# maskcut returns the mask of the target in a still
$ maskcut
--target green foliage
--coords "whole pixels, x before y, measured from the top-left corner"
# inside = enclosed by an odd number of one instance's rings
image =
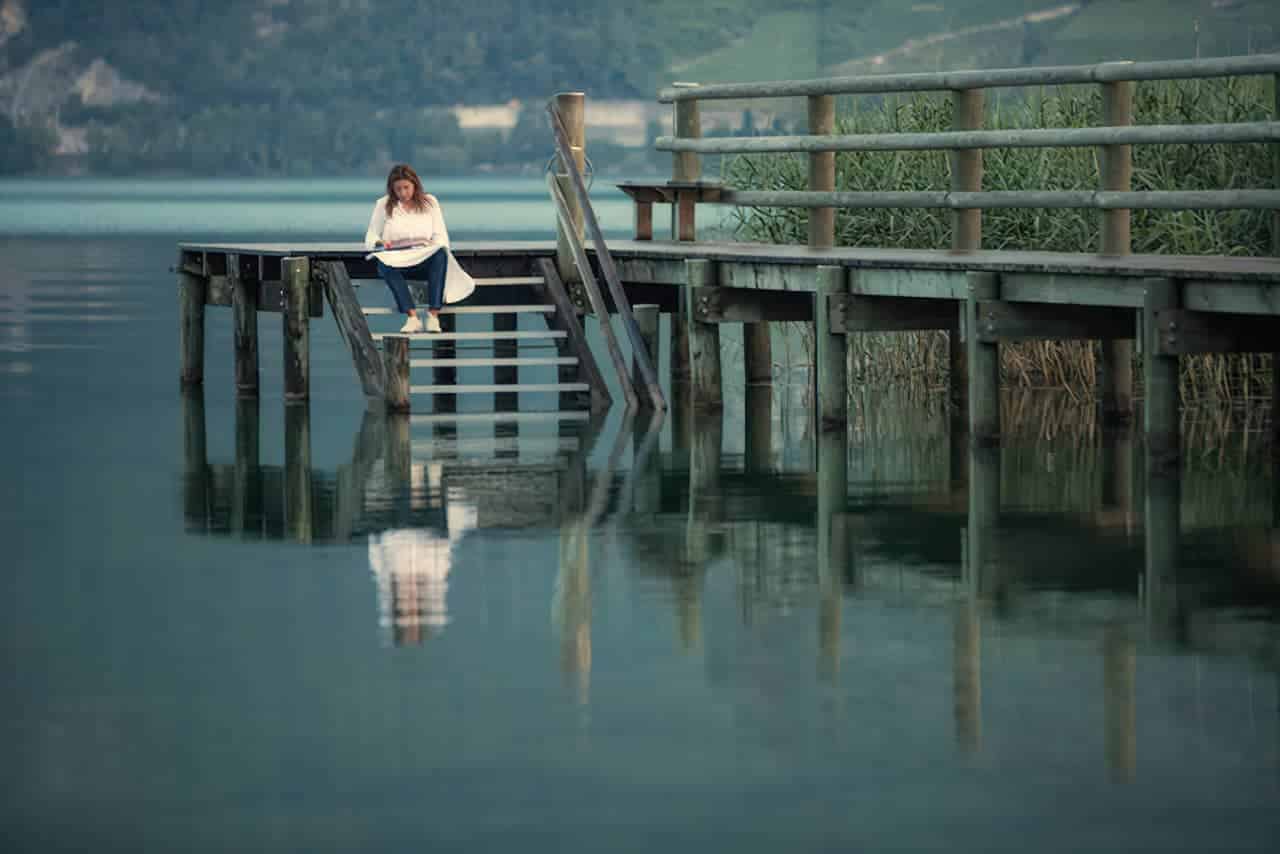
[[[1133,147],[1133,190],[1270,188],[1278,179],[1266,144],[1150,145]],[[1269,255],[1269,211],[1153,211],[1132,212],[1133,252],[1175,254]],[[1273,97],[1271,83],[1254,77],[1218,81],[1139,84],[1135,93],[1135,124],[1217,123],[1270,120]],[[852,383],[907,384],[926,392],[944,388],[948,369],[948,341],[942,332],[853,336],[850,340]],[[984,190],[1090,190],[1099,187],[1099,166],[1095,147],[1039,149],[995,149],[984,151]],[[988,249],[1090,252],[1099,245],[1099,216],[1096,211],[1007,209],[983,212],[983,246]],[[936,191],[950,188],[949,162],[943,152],[837,153],[835,182],[839,191]],[[950,220],[948,211],[915,209],[837,210],[836,245],[938,249],[950,246]],[[1092,391],[1098,354],[1088,342],[1034,342],[1002,347],[1002,374],[1012,386],[1060,386],[1082,397]],[[1069,87],[1050,92],[1005,93],[988,105],[987,128],[1097,126],[1101,119],[1101,100],[1096,88]],[[1182,392],[1185,400],[1219,399],[1264,394],[1270,377],[1269,357],[1196,358],[1183,359]],[[847,115],[837,122],[838,133],[939,132],[950,128],[950,108],[945,96],[919,96],[901,100],[890,98]],[[802,156],[746,155],[726,159],[722,171],[726,185],[749,190],[806,190],[808,161]],[[729,223],[737,239],[800,245],[807,241],[807,211],[787,208],[734,208]]]

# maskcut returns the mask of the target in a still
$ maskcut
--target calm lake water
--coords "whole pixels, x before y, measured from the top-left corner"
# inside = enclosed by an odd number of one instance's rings
[[[601,423],[394,423],[366,415],[349,360],[328,316],[312,326],[312,404],[285,412],[278,315],[261,317],[262,395],[257,407],[234,401],[229,310],[209,309],[204,393],[179,393],[174,258],[179,239],[361,238],[378,181],[305,182],[13,181],[0,183],[0,531],[4,543],[0,681],[0,848],[6,851],[733,850],[1275,851],[1280,838],[1280,547],[1274,468],[1256,433],[1216,428],[1212,413],[1195,416],[1182,479],[1148,481],[1139,441],[1098,432],[1088,411],[1047,393],[1008,398],[1009,441],[998,452],[974,453],[951,437],[936,401],[857,393],[847,486],[823,478],[839,469],[807,425],[800,352],[775,351],[783,384],[767,399],[732,386],[723,419],[677,413],[653,428],[612,413]],[[550,238],[552,214],[539,180],[435,181],[455,240]],[[630,228],[629,205],[600,181],[601,217],[614,236]],[[367,305],[390,304],[376,282],[360,291]]]

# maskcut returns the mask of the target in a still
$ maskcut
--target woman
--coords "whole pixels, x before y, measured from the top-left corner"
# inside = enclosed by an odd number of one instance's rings
[[[424,191],[420,178],[409,165],[399,164],[391,169],[386,182],[387,193],[375,203],[365,239],[365,247],[374,251],[378,271],[391,290],[398,310],[406,314],[407,319],[400,333],[416,333],[424,330],[406,279],[425,279],[428,286],[428,319],[424,329],[435,334],[441,331],[438,315],[445,301],[456,302],[470,294],[475,285],[457,264],[449,250],[449,239],[439,201]]]

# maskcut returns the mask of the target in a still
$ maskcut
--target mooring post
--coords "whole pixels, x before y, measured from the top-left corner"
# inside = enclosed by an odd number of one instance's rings
[[[386,395],[386,411],[396,413],[405,413],[410,411],[410,338],[406,335],[387,335],[382,339]]]
[[[207,278],[188,272],[183,268],[182,253],[180,253],[177,270],[179,290],[180,385],[184,387],[199,385],[203,382],[204,368],[204,322],[207,282]]]
[[[580,173],[585,172],[585,94],[581,92],[564,92],[555,94],[556,106],[566,133],[575,164]],[[556,266],[564,283],[574,283],[582,281],[564,225],[557,216],[556,220],[557,236]],[[569,167],[557,158],[558,169],[556,176],[562,195],[567,201],[577,241],[583,241],[584,227],[583,213],[577,201],[569,174]]]
[[[1144,281],[1143,333],[1144,349],[1143,355],[1145,395],[1144,414],[1149,474],[1172,474],[1177,472],[1180,460],[1179,378],[1179,360],[1177,355],[1166,355],[1161,350],[1156,324],[1158,311],[1178,308],[1180,304],[1179,291],[1176,280],[1153,278]]]
[[[677,208],[673,213],[673,236],[682,241],[691,242],[696,239],[695,219],[697,190],[676,188]],[[674,101],[674,131],[676,138],[701,138],[699,105],[696,99]],[[699,181],[701,176],[700,156],[694,152],[673,152],[673,183],[693,183]],[[696,88],[698,83],[677,82],[672,84],[674,88]]]
[[[308,257],[285,257],[282,262],[285,296],[285,309],[283,313],[284,363],[284,390],[286,403],[309,400],[309,305],[310,265]]]
[[[815,396],[819,426],[822,431],[842,431],[846,429],[848,417],[847,339],[844,334],[836,334],[831,329],[831,298],[840,298],[848,293],[848,271],[843,267],[823,265],[817,268],[814,308],[815,362]]]
[[[226,255],[226,273],[231,294],[233,312],[236,395],[242,397],[256,397],[259,392],[258,319],[258,277],[254,268],[242,264],[241,255],[234,253]]]
[[[653,304],[641,304],[633,306],[633,313],[644,345],[649,354],[650,360],[656,372],[659,360],[659,330],[660,306]],[[639,366],[633,356],[632,373],[633,381],[638,388],[644,386],[644,379]],[[649,402],[648,397],[642,397],[643,405],[647,406]]]
[[[1127,339],[1106,339],[1101,342],[1100,380],[1099,396],[1103,423],[1107,425],[1123,424],[1133,420],[1133,342]],[[1099,146],[1101,190],[1126,192],[1131,189],[1132,173],[1132,147],[1128,145]],[[1103,255],[1128,255],[1131,250],[1131,212],[1127,209],[1109,209],[1101,212],[1100,233],[1100,250]],[[1132,81],[1113,81],[1101,83],[1103,123],[1109,126],[1128,126],[1133,124],[1133,99],[1134,85]]]
[[[965,312],[961,305],[958,327],[948,332],[950,421],[954,430],[967,430],[969,384],[968,377]],[[981,192],[984,170],[982,149],[961,149],[950,152],[951,190],[957,192]],[[962,209],[951,212],[951,251],[959,253],[973,252],[982,249],[982,211],[978,209]],[[980,88],[952,91],[952,128],[957,131],[982,129],[984,122],[985,94]]]
[[[808,131],[810,135],[831,135],[835,130],[835,97],[831,95],[816,95],[807,97],[808,115]],[[833,247],[835,228],[835,209],[831,207],[810,208],[808,226],[808,244],[811,249],[826,249]],[[809,153],[809,190],[830,192],[835,190],[835,151]]]
[[[969,272],[968,277],[968,296],[965,303],[965,325],[967,332],[967,353],[969,416],[969,433],[972,441],[981,444],[997,443],[1000,435],[1000,363],[999,346],[997,342],[986,343],[981,340],[977,322],[979,301],[999,298],[999,276],[989,272]]]
[[[717,274],[715,262],[704,259],[687,259],[685,263],[689,310],[688,317],[688,337],[690,376],[692,388],[692,402],[695,408],[720,410],[723,405],[721,371],[719,326],[715,323],[705,323],[700,318],[700,309],[706,308],[706,296],[699,293],[700,289],[716,286]]]
[[[311,485],[311,444],[309,412],[309,405],[286,406],[285,417],[285,513],[286,535],[295,542],[310,543],[313,537],[313,523]]]

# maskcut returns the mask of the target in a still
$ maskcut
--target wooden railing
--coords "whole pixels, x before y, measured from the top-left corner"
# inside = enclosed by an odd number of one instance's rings
[[[1096,209],[1101,212],[1101,254],[1129,253],[1130,210],[1142,208],[1185,209],[1269,209],[1273,211],[1273,254],[1280,255],[1280,189],[1132,192],[1132,144],[1274,143],[1277,181],[1280,177],[1280,121],[1216,124],[1133,126],[1133,84],[1137,81],[1210,78],[1247,75],[1274,75],[1280,88],[1280,54],[1215,59],[928,73],[870,75],[794,81],[707,85],[679,84],[659,92],[659,101],[675,104],[675,137],[658,137],[655,148],[673,153],[672,185],[685,185],[700,179],[699,154],[805,153],[810,157],[808,191],[743,191],[724,188],[703,199],[712,203],[761,207],[809,207],[809,246],[827,249],[833,245],[835,208],[935,208],[953,211],[951,249],[963,252],[981,249],[981,210],[1018,207]],[[1073,129],[982,130],[985,88],[1096,83],[1102,89],[1104,126]],[[1098,191],[982,191],[982,150],[989,148],[1098,146],[1102,168]],[[953,96],[953,131],[933,133],[880,133],[841,135],[834,134],[834,96],[845,94],[879,94],[949,90]],[[951,156],[951,190],[932,192],[836,192],[834,154],[838,151],[902,151],[946,150]],[[721,99],[774,99],[785,97],[808,98],[808,135],[701,139],[698,103]],[[1280,93],[1275,110],[1280,117]]]

